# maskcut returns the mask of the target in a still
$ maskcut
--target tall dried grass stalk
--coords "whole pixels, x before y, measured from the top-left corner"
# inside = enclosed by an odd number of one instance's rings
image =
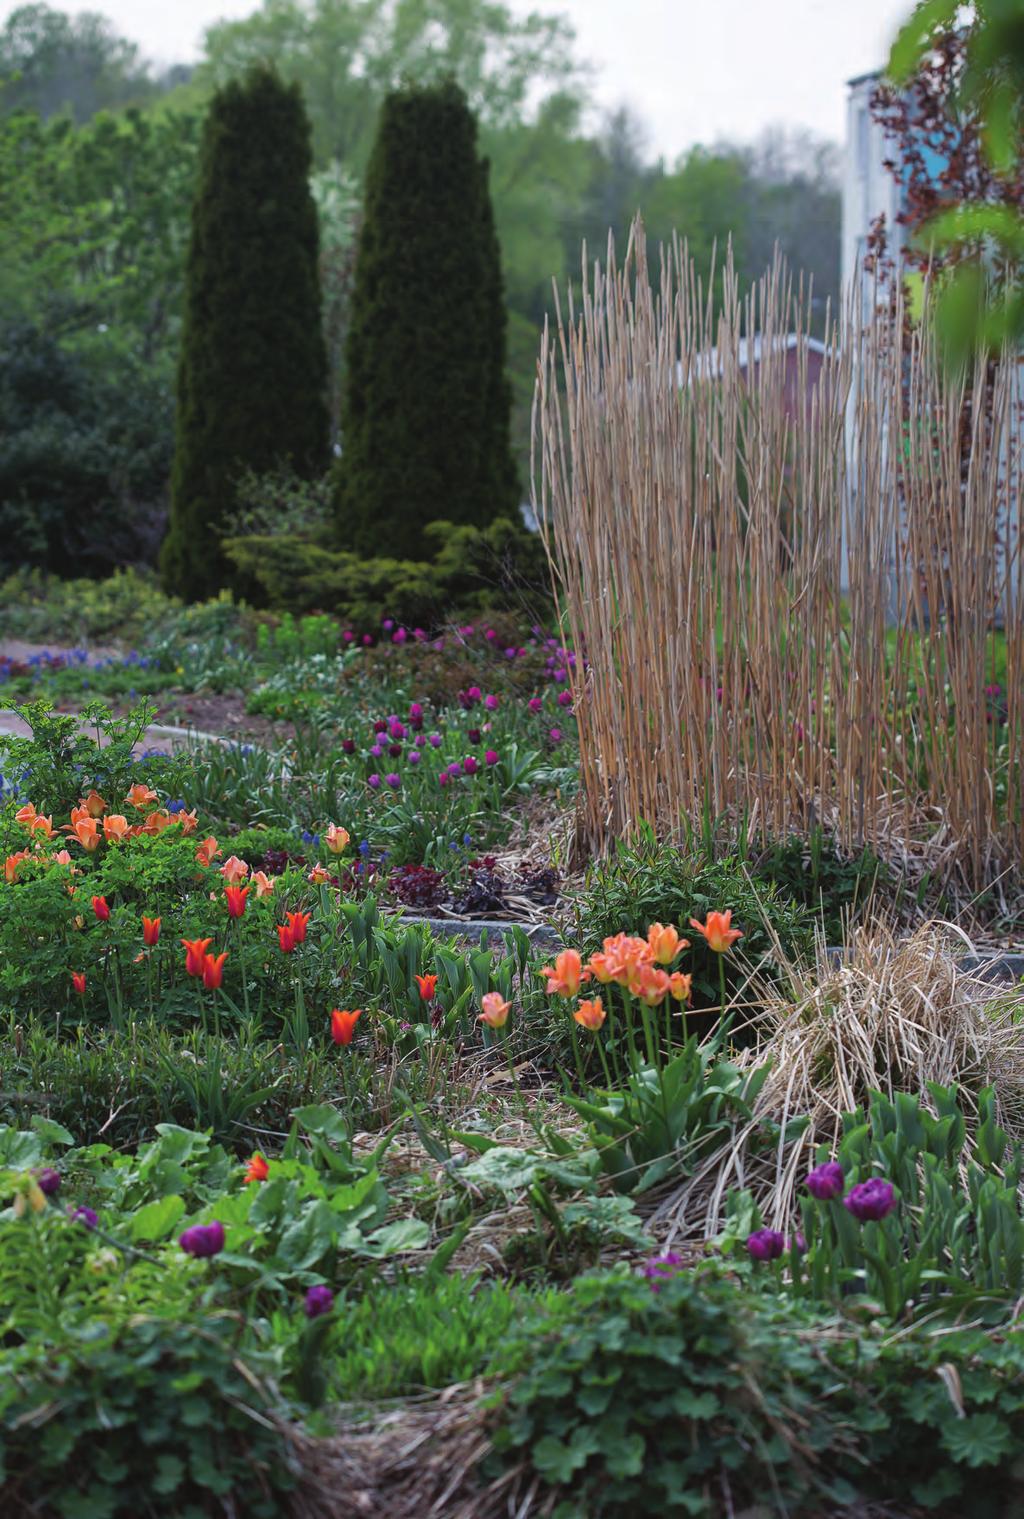
[[[889,858],[920,858],[946,882],[974,892],[1020,868],[1024,723],[1024,605],[1020,537],[1020,390],[1015,361],[998,365],[990,411],[969,405],[986,376],[945,377],[929,320],[917,322],[905,350],[903,294],[874,306],[866,325],[827,316],[823,359],[811,349],[809,291],[778,263],[750,290],[741,291],[730,259],[706,284],[679,240],[662,252],[657,279],[650,277],[642,225],[636,223],[621,267],[610,241],[605,267],[584,265],[582,287],[543,335],[533,418],[534,501],[563,608],[565,634],[587,657],[575,689],[581,751],[580,846],[599,851],[646,819],[665,836],[712,819],[767,835],[825,825],[848,847],[871,846]],[[988,720],[996,619],[1006,635],[1005,721]],[[760,338],[760,363],[743,369],[740,340]],[[963,424],[974,428],[965,476],[959,439]]]

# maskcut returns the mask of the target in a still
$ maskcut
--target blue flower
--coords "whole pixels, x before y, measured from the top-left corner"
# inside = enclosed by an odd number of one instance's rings
[[[360,852],[364,857],[370,854],[370,845],[368,841],[364,839],[358,846]]]
[[[186,804],[184,800],[176,799],[167,802],[167,811],[173,815],[185,810]]]

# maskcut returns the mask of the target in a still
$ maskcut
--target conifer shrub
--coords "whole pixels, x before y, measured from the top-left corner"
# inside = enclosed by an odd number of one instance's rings
[[[237,481],[248,470],[267,471],[287,465],[299,478],[310,478],[326,468],[329,444],[326,402],[326,362],[320,315],[317,212],[309,187],[311,160],[309,126],[298,87],[285,85],[272,70],[261,66],[215,94],[204,128],[187,271],[186,304],[180,363],[170,526],[160,561],[167,589],[192,601],[209,596],[228,584],[240,594],[252,590],[222,553],[218,528],[236,504]]]
[[[505,371],[507,320],[486,163],[477,156],[477,125],[461,89],[451,82],[424,88],[404,88],[387,98],[367,172],[364,223],[357,257],[342,409],[343,450],[338,473],[339,534],[343,548],[370,556],[385,550],[410,561],[426,557],[425,527],[433,521],[481,525],[518,510],[518,489],[509,440],[510,390]]]

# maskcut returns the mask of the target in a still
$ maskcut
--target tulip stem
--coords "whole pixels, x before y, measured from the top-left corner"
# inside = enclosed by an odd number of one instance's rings
[[[726,1012],[726,983],[724,959],[723,955],[719,954],[718,958],[719,964],[719,978],[721,1011],[720,1016],[724,1023]]]
[[[234,919],[238,943],[239,964],[242,978],[243,992],[243,1001],[246,1023],[250,1021],[249,995],[248,988],[244,947],[240,916]]]

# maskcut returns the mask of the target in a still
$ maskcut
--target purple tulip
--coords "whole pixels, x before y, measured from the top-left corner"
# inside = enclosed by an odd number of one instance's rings
[[[541,712],[543,704],[542,699],[538,697],[534,697],[529,700],[527,704],[528,707],[531,712],[536,713]]]
[[[462,772],[462,766],[457,762],[452,762],[447,768],[449,776],[454,779],[460,776]]]
[[[441,787],[445,787],[449,784],[451,778],[447,770],[439,772],[438,782]]]
[[[472,728],[467,731],[467,737],[469,741],[474,744],[478,744],[481,740],[481,730],[478,728]]]
[[[677,1274],[678,1268],[684,1266],[684,1257],[674,1252],[670,1251],[646,1261],[643,1270],[643,1275],[650,1283],[652,1290],[658,1292],[663,1281],[670,1280]]]
[[[401,781],[400,776],[396,773],[392,772],[385,777],[387,785],[394,790],[398,790],[401,786]]]
[[[424,712],[422,705],[416,702],[412,702],[409,708],[409,715],[410,721],[415,722],[422,719]]]
[[[328,1313],[333,1309],[335,1298],[333,1291],[325,1285],[315,1285],[308,1288],[305,1298],[304,1310],[307,1317],[313,1319]]]
[[[347,754],[355,753],[356,747],[355,741],[350,738],[346,738],[341,741],[341,749]]]
[[[387,618],[382,621],[382,626],[384,630],[390,632],[395,626],[393,619]]]
[[[398,644],[403,644],[407,638],[406,629],[400,628],[393,633],[392,638],[393,643]]]
[[[572,693],[567,689],[562,691],[558,694],[557,701],[560,706],[565,707],[571,706],[572,702]]]
[[[552,744],[557,744],[561,741],[562,735],[561,730],[556,727],[554,727],[549,730],[549,739]]]
[[[443,740],[441,734],[434,733],[429,736],[428,741],[432,747],[436,749],[441,747]]]
[[[395,718],[390,723],[389,728],[389,732],[391,739],[400,740],[406,737],[407,731],[406,726]]]
[[[391,757],[396,759],[401,757],[403,751],[401,743],[394,743],[388,746],[388,752]]]
[[[80,1222],[88,1229],[92,1230],[98,1227],[99,1220],[96,1212],[87,1206],[81,1206],[69,1209],[69,1216],[72,1221]]]
[[[368,786],[375,790],[380,788],[381,783],[381,779],[378,773],[373,773],[367,777],[367,782]]]
[[[499,756],[497,752],[492,749],[487,749],[484,756],[486,765],[493,766],[497,764],[499,760]]]
[[[476,773],[479,768],[478,762],[474,756],[467,756],[462,763],[462,769],[468,775],[472,775]]]
[[[407,762],[411,765],[415,765],[419,763],[421,757],[419,751],[413,748],[409,753]]]
[[[844,1200],[844,1206],[860,1222],[883,1220],[896,1206],[896,1198],[892,1184],[878,1177],[873,1177],[853,1187]]]
[[[342,635],[343,641],[346,643],[351,643],[354,639],[354,633],[350,630],[345,630]]]
[[[806,1184],[811,1195],[819,1201],[828,1201],[841,1196],[845,1185],[842,1166],[837,1161],[829,1161],[819,1165],[809,1173]]]
[[[746,1246],[750,1257],[757,1261],[767,1261],[776,1259],[782,1255],[786,1248],[785,1237],[777,1231],[767,1228],[762,1228],[748,1235]]]
[[[380,743],[375,743],[371,748],[370,752],[373,757],[378,758],[383,757],[384,749]]]
[[[486,696],[484,703],[486,709],[490,711],[494,711],[498,709],[500,704],[499,697],[496,695],[490,694]]]
[[[61,1183],[61,1176],[54,1168],[44,1168],[37,1173],[36,1180],[40,1189],[46,1196],[51,1197],[55,1196],[59,1190]]]
[[[376,719],[373,724],[373,731],[377,734],[384,734],[387,730],[387,722],[383,719]]]
[[[185,1230],[179,1238],[179,1245],[184,1252],[197,1258],[208,1258],[216,1255],[224,1248],[224,1227],[220,1222],[214,1221],[205,1225],[195,1225]]]

